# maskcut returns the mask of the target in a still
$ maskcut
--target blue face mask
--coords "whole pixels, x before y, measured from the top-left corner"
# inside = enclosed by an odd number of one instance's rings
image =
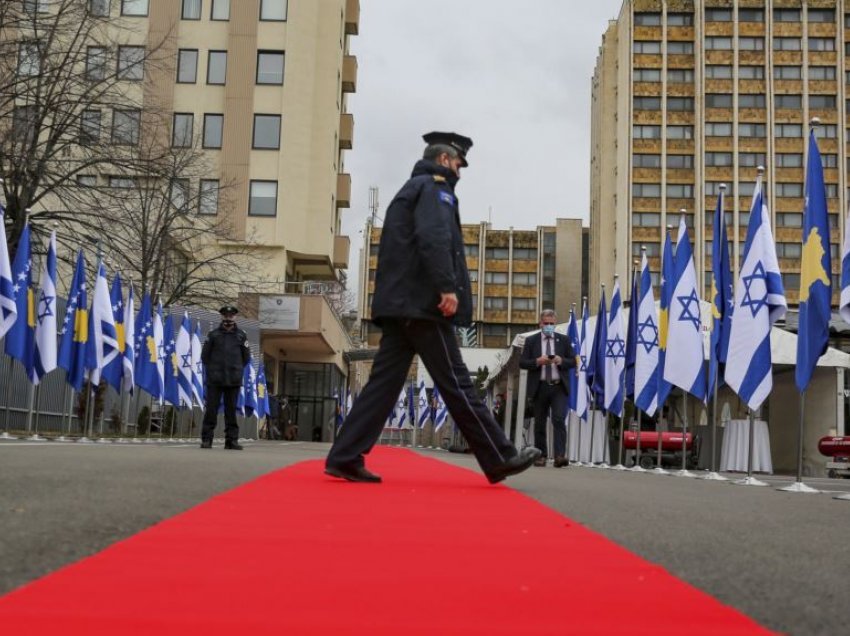
[[[555,325],[551,325],[547,324],[542,326],[542,331],[545,335],[550,336],[554,334],[555,330]]]

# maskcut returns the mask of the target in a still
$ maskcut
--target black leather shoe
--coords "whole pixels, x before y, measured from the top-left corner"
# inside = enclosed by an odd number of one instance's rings
[[[245,448],[237,442],[226,442],[224,448],[227,450],[242,450]]]
[[[354,482],[375,483],[381,483],[382,479],[379,475],[372,473],[363,467],[346,467],[326,466],[324,474]]]
[[[562,456],[554,458],[553,465],[555,468],[566,467],[569,465],[569,460]]]
[[[538,449],[534,447],[528,447],[520,451],[517,455],[500,465],[489,474],[487,476],[488,481],[493,484],[503,481],[507,477],[523,472],[533,465],[536,461],[542,457],[542,452]]]
[[[211,449],[212,447],[212,440],[203,440],[201,443],[200,448],[203,449]]]

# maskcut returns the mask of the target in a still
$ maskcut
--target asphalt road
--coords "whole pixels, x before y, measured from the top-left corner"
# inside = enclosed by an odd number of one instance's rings
[[[507,481],[513,487],[606,536],[773,629],[792,634],[847,634],[846,614],[850,597],[850,501],[835,501],[831,494],[803,495],[778,492],[773,488],[744,487],[699,480],[571,467],[558,470],[551,467],[535,469]],[[268,442],[249,443],[244,452],[202,451],[194,444],[83,445],[58,443],[0,442],[0,594],[103,548],[257,476],[298,461],[322,458],[328,449],[324,444]],[[425,450],[425,454],[477,470],[472,456]],[[811,479],[809,485],[838,492],[850,492],[850,481]],[[658,605],[634,621],[651,621],[652,611],[663,611],[663,598]],[[611,604],[617,603],[617,581],[611,581]],[[520,558],[539,558],[545,568],[545,555],[516,555]],[[779,477],[767,479],[776,486],[789,481]]]

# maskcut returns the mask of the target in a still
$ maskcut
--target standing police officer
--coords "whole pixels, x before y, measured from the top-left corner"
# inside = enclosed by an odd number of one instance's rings
[[[238,425],[236,417],[236,408],[239,392],[243,382],[243,372],[250,359],[250,351],[246,333],[237,327],[234,318],[238,311],[235,306],[227,305],[220,309],[222,320],[219,327],[211,331],[203,345],[201,357],[206,373],[206,401],[202,432],[201,448],[207,449],[212,447],[219,406],[223,397],[224,403],[225,435],[225,449],[234,450],[244,449],[238,442]]]
[[[464,435],[489,481],[495,483],[527,469],[541,453],[531,446],[518,453],[475,392],[469,373],[461,357],[452,324],[469,325],[472,317],[472,302],[457,200],[454,190],[473,140],[457,134],[432,132],[423,137],[428,145],[421,160],[416,163],[411,177],[389,205],[382,230],[371,318],[382,328],[382,338],[369,381],[354,404],[326,460],[326,473],[349,481],[380,482],[381,478],[365,468],[364,457],[378,440],[385,421],[403,386],[414,355],[418,354],[434,380],[452,416]]]

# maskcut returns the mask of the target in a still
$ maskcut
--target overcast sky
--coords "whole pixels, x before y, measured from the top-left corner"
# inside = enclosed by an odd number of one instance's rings
[[[349,278],[357,278],[357,260],[367,216],[370,185],[379,187],[380,217],[425,147],[420,135],[432,130],[455,131],[470,137],[475,141],[457,189],[463,223],[473,223],[490,220],[495,228],[533,229],[538,225],[553,224],[556,217],[589,218],[590,105],[591,80],[600,41],[609,19],[616,18],[623,0],[584,2],[557,0],[429,0],[361,0],[360,34],[351,39],[351,51],[359,60],[357,92],[349,97],[348,107],[355,117],[354,148],[346,154],[346,171],[353,175],[351,208],[343,211],[343,233],[352,237]]]

